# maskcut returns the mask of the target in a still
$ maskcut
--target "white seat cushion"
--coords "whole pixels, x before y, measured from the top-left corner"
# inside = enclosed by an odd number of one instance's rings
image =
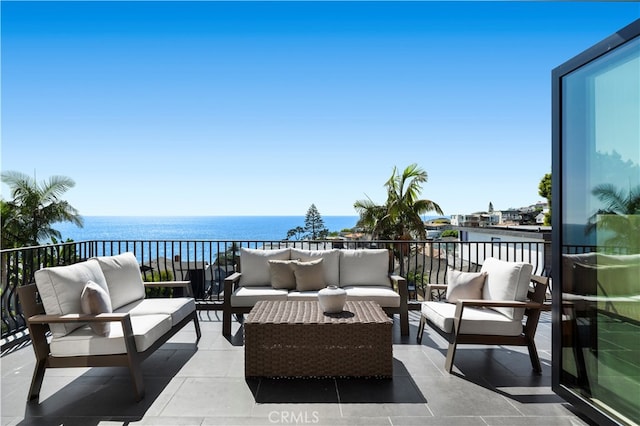
[[[363,249],[359,250],[340,250],[340,287],[355,286],[385,286],[390,287],[391,283],[388,276],[389,272],[389,251],[385,249]]]
[[[260,287],[254,286],[248,287],[238,287],[231,295],[231,306],[236,307],[253,307],[259,300],[286,301],[287,299],[288,291],[284,289],[274,289],[270,286],[262,286]]]
[[[400,306],[400,296],[392,288],[385,286],[370,286],[358,285],[360,286],[342,287],[347,292],[347,301],[372,301],[378,303],[381,307],[396,308]]]
[[[106,279],[111,299],[113,309],[115,310],[125,305],[144,298],[145,296],[145,290],[138,262],[134,254],[130,252],[126,252],[118,255],[91,258],[89,262],[93,261],[98,263]]]
[[[195,302],[193,298],[180,297],[178,298],[150,298],[137,301],[119,308],[116,312],[121,313],[129,312],[131,316],[135,316],[155,314],[163,314],[171,316],[171,326],[176,325],[190,314],[196,310]]]
[[[291,248],[291,259],[299,259],[300,261],[307,262],[323,258],[322,262],[324,271],[324,278],[327,285],[338,285],[339,281],[339,270],[340,252],[338,249],[322,250],[304,250],[293,248]]]
[[[240,278],[239,285],[247,287],[252,286],[263,286],[270,285],[271,280],[270,273],[269,260],[290,260],[290,248],[269,250],[242,248],[240,250],[240,269],[242,273]]]
[[[50,346],[52,356],[59,357],[123,354],[127,352],[120,322],[112,322],[108,336],[104,337],[95,334],[89,326],[84,326],[62,337],[53,337]],[[137,351],[142,352],[148,348],[171,329],[171,319],[169,315],[145,315],[143,316],[131,316],[131,322]]]
[[[287,300],[300,301],[318,301],[318,290],[312,291],[299,291],[289,291]]]
[[[482,298],[486,300],[519,301],[526,301],[533,268],[531,264],[520,262],[510,262],[504,261],[494,258],[486,258],[482,266],[481,272],[486,272],[487,274],[482,292]],[[524,313],[524,309],[520,308],[493,308],[510,318],[518,321],[522,320]]]
[[[82,312],[81,303],[81,294],[88,281],[93,281],[109,294],[109,291],[105,277],[98,264],[93,262],[81,262],[72,265],[44,268],[35,272],[34,277],[46,314],[53,315],[78,314]],[[49,324],[53,336],[61,337],[84,325],[80,323],[70,323],[66,324]]]
[[[517,336],[521,334],[523,329],[522,322],[518,320],[511,319],[501,313],[491,309],[472,308],[468,307],[463,310],[462,322],[459,333],[464,334],[498,335]],[[456,305],[444,302],[435,302],[430,301],[422,303],[421,313],[437,327],[447,333],[453,333],[453,328],[455,315]]]

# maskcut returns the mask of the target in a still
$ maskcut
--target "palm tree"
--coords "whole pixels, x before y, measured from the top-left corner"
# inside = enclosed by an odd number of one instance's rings
[[[361,227],[367,232],[371,234],[373,239],[394,240],[426,239],[426,230],[421,215],[432,210],[443,215],[442,210],[438,204],[430,200],[419,198],[422,188],[422,184],[427,181],[427,173],[415,164],[411,164],[400,174],[395,166],[391,176],[385,184],[387,191],[387,199],[385,205],[378,205],[369,199],[356,201],[354,205],[360,216],[357,226]],[[401,275],[405,269],[405,263],[404,259],[410,252],[409,243],[393,243],[393,254],[399,261]]]
[[[588,234],[596,230],[604,230],[612,232],[612,236],[605,241],[605,245],[620,247],[624,247],[632,253],[640,253],[640,186],[630,189],[628,193],[617,189],[613,184],[603,184],[596,186],[591,193],[595,196],[603,203],[604,207],[600,209],[590,217],[585,228],[585,233]]]
[[[442,210],[438,204],[430,200],[419,198],[422,188],[422,184],[427,181],[427,173],[414,163],[405,168],[401,175],[395,166],[392,175],[385,184],[387,191],[387,202],[383,205],[378,205],[369,199],[355,201],[354,206],[360,216],[358,225],[370,233],[374,239],[399,239],[426,238],[426,230],[421,215],[433,210],[439,214],[443,214]]]
[[[55,222],[71,222],[80,227],[84,226],[83,221],[77,210],[66,201],[60,199],[60,196],[76,185],[73,180],[64,176],[52,176],[49,180],[38,183],[35,179],[20,172],[8,171],[1,175],[2,181],[8,185],[13,199],[9,201],[2,201],[2,247],[5,248],[37,245],[48,238],[61,238],[60,232],[51,227]]]
[[[386,206],[374,203],[371,199],[368,198],[364,200],[359,200],[354,203],[354,208],[359,214],[359,219],[355,227],[363,229],[366,232],[372,235],[372,239],[390,239],[391,232],[388,219]]]

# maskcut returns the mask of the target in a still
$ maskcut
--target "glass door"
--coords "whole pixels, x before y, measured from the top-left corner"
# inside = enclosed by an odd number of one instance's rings
[[[640,37],[636,37],[556,78],[553,96],[558,100],[559,112],[556,117],[554,146],[554,192],[558,187],[558,215],[554,224],[554,253],[558,260],[554,276],[554,292],[560,292],[554,299],[554,363],[557,369],[554,375],[554,389],[561,388],[563,397],[572,394],[616,423],[636,424],[640,418]]]

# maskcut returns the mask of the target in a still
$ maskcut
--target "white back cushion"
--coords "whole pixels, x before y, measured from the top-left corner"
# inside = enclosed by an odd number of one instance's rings
[[[359,250],[340,250],[340,287],[361,285],[368,286],[391,286],[391,282],[389,278],[389,251],[385,249],[363,249]]]
[[[291,248],[291,259],[299,259],[300,261],[307,262],[315,260],[319,258],[323,259],[322,263],[324,271],[324,278],[327,285],[339,285],[339,267],[340,255],[338,249],[322,250],[304,250],[293,248]]]
[[[268,250],[258,249],[240,248],[240,263],[241,277],[239,283],[240,286],[270,286],[270,273],[269,260],[290,260],[290,248]]]
[[[481,271],[487,273],[482,293],[483,299],[490,300],[521,301],[527,300],[527,293],[531,279],[533,269],[532,265],[522,262],[510,262],[504,261],[494,258],[486,258],[482,266]],[[495,310],[502,313],[511,319],[518,320],[523,320],[524,309],[504,308],[495,308]]]
[[[117,309],[125,305],[145,298],[145,290],[138,262],[134,254],[130,252],[126,252],[121,254],[113,256],[97,257],[89,259],[98,263],[106,279],[107,285],[109,289],[113,310]]]
[[[102,288],[105,292],[109,293],[105,277],[97,263],[88,261],[71,265],[45,268],[34,273],[36,283],[46,314],[53,315],[78,314],[82,313],[81,302],[81,294],[87,282],[92,281]],[[79,323],[70,323],[68,324],[51,324],[50,328],[54,337],[62,337],[85,324]]]

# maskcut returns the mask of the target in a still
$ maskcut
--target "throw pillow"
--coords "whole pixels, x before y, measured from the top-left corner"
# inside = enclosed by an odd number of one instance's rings
[[[289,289],[291,290],[296,288],[296,279],[294,273],[293,266],[294,260],[279,260],[271,259],[269,263],[271,282],[271,286],[275,289]]]
[[[464,272],[452,269],[448,269],[447,274],[447,290],[446,294],[447,302],[451,303],[455,303],[460,299],[482,299],[482,291],[487,274],[484,272],[471,273],[473,272]]]
[[[326,287],[323,264],[323,259],[321,258],[316,260],[307,262],[296,261],[292,263],[293,268],[296,281],[296,287],[298,291],[316,291]]]
[[[81,309],[84,314],[89,314],[112,313],[112,307],[109,295],[103,288],[93,281],[89,280],[84,287],[81,296]],[[110,323],[90,323],[89,325],[96,334],[106,337],[110,334]]]

